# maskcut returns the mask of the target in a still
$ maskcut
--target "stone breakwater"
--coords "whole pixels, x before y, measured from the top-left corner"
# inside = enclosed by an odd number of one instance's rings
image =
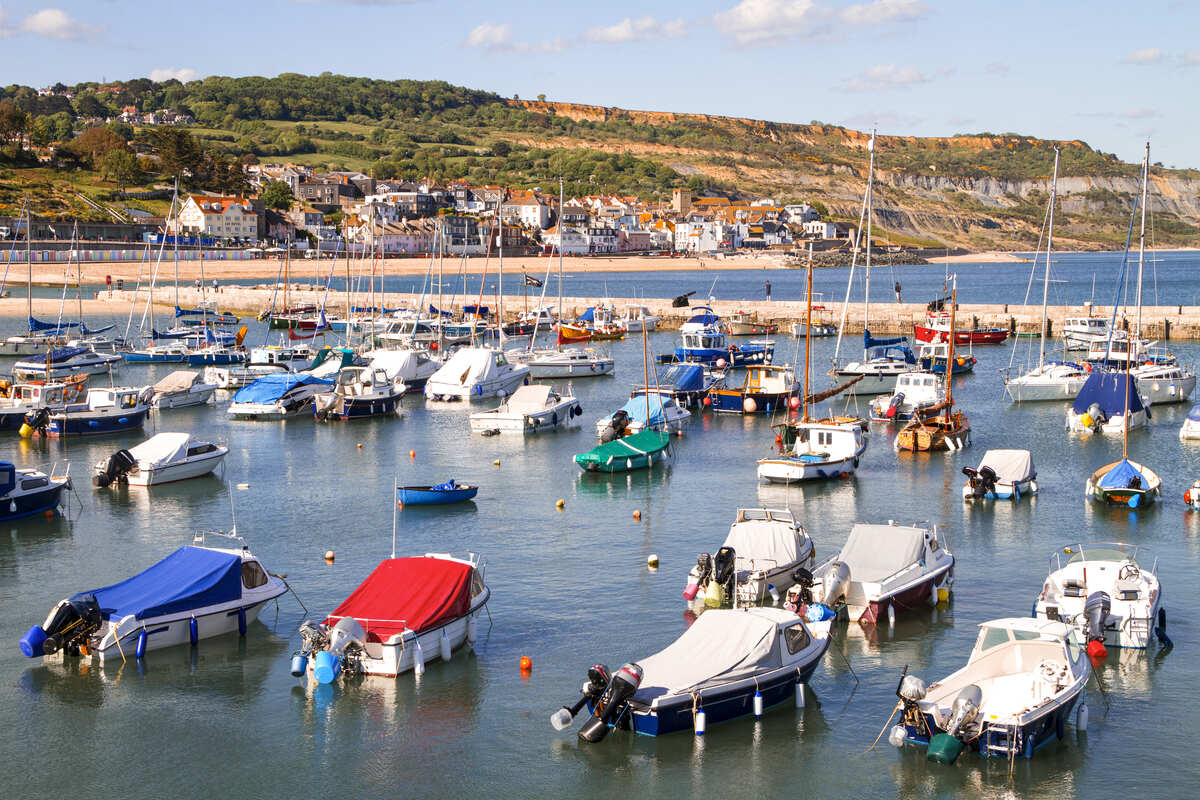
[[[956,323],[960,329],[1002,327],[1016,334],[1036,335],[1041,321],[1041,305],[959,304]],[[254,316],[269,308],[273,297],[277,308],[283,308],[283,290],[268,286],[256,287],[227,286],[214,296],[212,291],[180,286],[180,304],[189,307],[215,297],[221,310]],[[1143,336],[1155,340],[1200,340],[1200,305],[1143,306],[1142,316]],[[694,312],[688,308],[672,308],[671,298],[636,298],[565,297],[562,304],[568,317],[582,313],[588,307],[610,301],[621,314],[627,305],[644,306],[661,319],[660,328],[675,330]],[[723,318],[740,311],[749,314],[754,321],[779,324],[781,333],[789,332],[791,323],[805,320],[805,303],[796,301],[715,301],[711,306]],[[907,335],[926,315],[924,303],[873,303],[870,307],[870,327],[874,335]],[[86,313],[127,315],[134,291],[99,291],[94,300],[88,301]],[[1049,335],[1058,336],[1067,317],[1087,316],[1089,310],[1082,306],[1050,306],[1047,312]],[[288,289],[288,306],[318,305],[325,294],[309,285],[296,285]],[[846,334],[863,332],[863,305],[852,303],[847,311]],[[813,308],[814,322],[838,323],[841,313],[841,303]],[[388,307],[406,306],[415,307],[423,300],[419,294],[388,293],[385,302]],[[330,292],[326,301],[329,315],[341,314],[347,305],[344,293]],[[524,308],[520,297],[508,296],[504,308],[506,320],[510,320]],[[24,313],[24,301],[7,300],[3,310],[11,314]],[[156,291],[156,300],[165,308],[170,308],[174,293]],[[1090,315],[1108,319],[1111,315],[1111,306],[1093,306]],[[1118,324],[1133,326],[1134,317],[1118,312]],[[351,299],[352,305],[365,305],[367,298],[357,293]],[[137,293],[138,309],[146,302],[146,291]],[[490,297],[483,302],[494,307],[496,298]],[[438,302],[426,294],[424,303]]]

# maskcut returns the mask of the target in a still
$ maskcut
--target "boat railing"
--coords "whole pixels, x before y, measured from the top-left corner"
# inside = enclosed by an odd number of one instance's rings
[[[59,462],[53,462],[50,472],[50,480],[53,481],[70,479],[70,462],[68,461],[62,465],[62,473],[59,472]]]
[[[218,530],[198,531],[193,534],[192,542],[193,546],[200,547],[210,547],[207,543],[207,537],[211,536],[223,538],[237,544],[239,548],[244,551],[248,551],[248,545],[244,538],[238,534],[235,526],[235,528],[228,532]]]
[[[1066,546],[1050,555],[1049,575],[1072,563],[1084,563],[1088,561],[1087,551],[1118,551],[1137,566],[1139,570],[1144,570],[1144,559],[1152,562],[1148,572],[1157,576],[1158,558],[1156,553],[1143,546],[1117,542],[1091,542],[1087,543],[1078,543]],[[1069,556],[1064,562],[1063,555]]]

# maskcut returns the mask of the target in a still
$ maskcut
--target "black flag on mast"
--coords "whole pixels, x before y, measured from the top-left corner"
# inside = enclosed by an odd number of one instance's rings
[[[543,282],[542,280],[528,274],[523,273],[524,279],[524,283],[526,286],[537,287],[543,287]]]

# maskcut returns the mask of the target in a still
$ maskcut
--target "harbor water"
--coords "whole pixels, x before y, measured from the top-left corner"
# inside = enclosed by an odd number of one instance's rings
[[[642,376],[641,339],[612,343],[616,376],[555,384],[576,393],[584,410],[582,429],[525,438],[471,436],[465,407],[405,398],[403,418],[346,423],[227,421],[221,394],[213,406],[152,414],[146,431],[188,431],[229,445],[225,475],[158,487],[94,489],[90,465],[145,438],[139,435],[60,441],[4,439],[0,457],[38,469],[69,459],[75,482],[68,518],[35,518],[4,525],[0,544],[0,719],[7,721],[0,797],[45,797],[60,787],[97,796],[196,798],[332,794],[350,797],[546,796],[616,798],[635,796],[989,797],[1088,798],[1130,795],[1191,796],[1198,771],[1185,737],[1200,691],[1196,582],[1200,558],[1200,513],[1185,510],[1183,492],[1200,473],[1200,445],[1181,443],[1176,434],[1191,404],[1154,407],[1151,427],[1130,434],[1130,455],[1160,472],[1165,490],[1161,503],[1134,512],[1101,508],[1083,499],[1086,476],[1121,455],[1121,438],[1067,434],[1064,403],[1010,405],[1002,396],[1001,373],[1016,346],[1022,362],[1032,340],[976,349],[977,371],[955,380],[955,398],[971,418],[974,445],[961,453],[916,455],[894,453],[889,426],[873,425],[863,464],[853,479],[785,488],[758,485],[754,460],[773,451],[769,418],[699,413],[677,444],[674,465],[616,477],[579,474],[571,456],[595,445],[594,420],[618,408]],[[719,548],[738,507],[791,507],[813,538],[819,560],[840,547],[854,522],[935,522],[958,559],[951,603],[874,627],[841,624],[811,684],[806,707],[776,706],[757,723],[751,717],[713,726],[702,739],[685,733],[654,739],[617,731],[600,745],[580,744],[573,730],[552,731],[548,716],[576,699],[588,665],[602,661],[614,669],[669,645],[687,626],[681,591],[697,554]],[[1121,540],[1156,550],[1174,651],[1112,651],[1087,691],[1090,727],[1014,764],[967,753],[952,767],[928,764],[921,749],[870,745],[887,720],[903,668],[932,681],[964,664],[981,620],[1029,614],[1054,551],[1078,541]],[[480,485],[477,500],[457,507],[404,509],[398,513],[396,554],[473,551],[485,555],[492,599],[476,645],[414,678],[354,680],[312,690],[288,674],[300,622],[330,612],[392,550],[393,484],[429,484],[451,479]],[[21,657],[16,640],[62,597],[127,578],[189,541],[197,530],[228,530],[235,525],[270,571],[285,574],[309,613],[289,594],[267,608],[243,640],[236,635],[149,653],[142,663],[46,664]],[[961,467],[976,464],[988,448],[1027,448],[1033,452],[1041,493],[1018,502],[963,503]],[[122,365],[117,383],[145,386],[173,367]],[[645,294],[670,295],[700,287],[657,275]],[[833,340],[814,346],[815,383],[824,388]],[[803,347],[782,336],[775,361],[795,363]],[[676,337],[663,332],[649,337],[655,352],[669,352]],[[1199,361],[1200,346],[1176,347],[1183,362]],[[533,659],[527,676],[517,668],[522,655]],[[268,334],[255,322],[251,344]],[[662,566],[647,570],[653,552]]]

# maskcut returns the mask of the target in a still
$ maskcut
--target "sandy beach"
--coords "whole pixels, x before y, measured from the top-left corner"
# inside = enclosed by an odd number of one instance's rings
[[[988,251],[980,253],[970,253],[958,255],[928,257],[926,260],[932,263],[1014,263],[1027,262],[1031,260],[1028,256],[1017,253],[998,251]]]

